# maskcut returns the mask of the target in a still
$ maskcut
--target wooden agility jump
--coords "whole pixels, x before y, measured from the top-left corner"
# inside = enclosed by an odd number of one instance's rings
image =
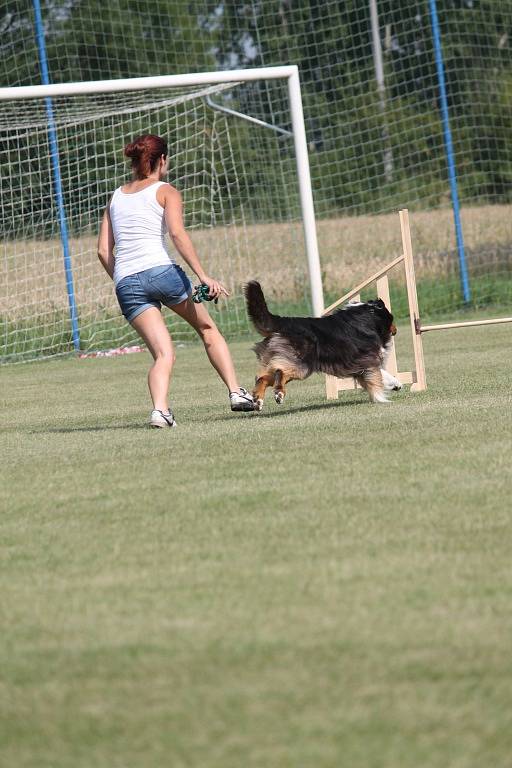
[[[420,321],[408,210],[404,209],[399,211],[403,253],[343,296],[324,310],[323,315],[328,314],[340,305],[351,300],[359,300],[361,290],[376,282],[377,294],[391,312],[388,273],[401,264],[404,266],[414,356],[415,370],[404,372],[398,370],[394,340],[393,338],[385,369],[404,384],[411,384],[411,391],[416,392],[427,389],[422,340],[422,333],[438,330],[512,322],[512,317],[510,317],[422,326]],[[337,399],[339,390],[355,389],[359,386],[354,378],[339,378],[326,374],[326,394],[328,399]]]

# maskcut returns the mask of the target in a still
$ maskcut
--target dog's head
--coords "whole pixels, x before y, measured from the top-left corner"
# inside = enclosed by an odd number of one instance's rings
[[[378,298],[377,300],[369,300],[367,303],[371,310],[376,315],[383,330],[389,332],[393,336],[397,333],[397,329],[394,323],[393,315],[390,313],[382,299]]]

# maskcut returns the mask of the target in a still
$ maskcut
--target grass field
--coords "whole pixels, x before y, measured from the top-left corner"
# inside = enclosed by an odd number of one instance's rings
[[[157,433],[142,427],[149,411],[145,383],[146,355],[80,361],[69,359],[2,368],[2,503],[1,692],[0,764],[9,768],[386,768],[509,768],[512,758],[512,610],[510,467],[511,406],[508,326],[428,334],[424,340],[429,388],[424,394],[398,393],[390,406],[372,406],[357,392],[342,394],[338,402],[326,402],[320,376],[290,387],[289,399],[280,409],[272,402],[262,414],[231,415],[223,392],[198,345],[179,349],[173,393],[179,429]],[[232,346],[245,384],[253,378],[253,355],[246,343]],[[409,364],[407,348],[401,358],[402,370]]]

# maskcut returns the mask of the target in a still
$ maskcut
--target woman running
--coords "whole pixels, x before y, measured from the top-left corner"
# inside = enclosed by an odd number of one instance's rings
[[[232,411],[253,411],[252,395],[239,386],[228,346],[203,304],[195,304],[191,298],[192,286],[184,270],[169,257],[165,242],[166,231],[170,234],[173,244],[202,284],[207,284],[211,298],[230,295],[222,284],[205,273],[184,226],[181,193],[164,181],[168,168],[168,150],[166,140],[148,133],[137,138],[124,148],[124,155],[132,160],[132,180],[115,191],[103,215],[98,242],[98,256],[103,267],[114,282],[116,293],[123,315],[145,342],[154,360],[147,377],[153,406],[149,424],[153,427],[174,427],[176,423],[168,401],[169,384],[175,357],[172,341],[161,313],[161,305],[165,304],[189,323],[201,337],[211,363],[228,389]]]

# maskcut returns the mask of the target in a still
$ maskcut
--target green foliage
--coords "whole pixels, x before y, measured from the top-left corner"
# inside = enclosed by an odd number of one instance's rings
[[[383,51],[386,89],[384,111],[377,92],[372,54],[368,4],[351,0],[341,3],[310,0],[300,3],[279,1],[260,3],[232,1],[224,4],[218,31],[218,60],[227,67],[235,61],[241,66],[293,63],[300,67],[307,130],[312,150],[311,162],[318,214],[344,210],[361,213],[389,210],[396,204],[434,206],[446,200],[447,176],[442,130],[438,107],[437,78],[427,3],[398,3],[384,0],[378,3],[381,31],[388,30],[391,37]],[[460,194],[463,201],[508,201],[511,195],[510,172],[512,161],[509,145],[512,103],[510,96],[512,17],[512,7],[497,0],[456,1],[439,0],[438,5]],[[392,179],[386,178],[383,156],[387,144],[393,157]],[[258,108],[253,85],[244,106],[251,114]],[[272,120],[261,87],[261,110],[265,119]]]
[[[115,0],[105,9],[105,3],[98,0],[71,2],[67,0],[41,0],[41,4],[50,77],[51,82],[62,82],[130,77],[208,69],[214,66],[211,33],[201,27],[195,14],[181,0]],[[3,0],[0,4],[0,28],[4,32],[6,54],[1,62],[2,85],[25,85],[38,83],[41,79],[36,41],[33,3],[29,0]]]
[[[112,0],[107,18],[100,0],[71,3],[67,0],[44,0],[42,6],[51,80],[56,81],[103,79],[211,69],[294,63],[300,68],[316,205],[319,216],[335,212],[374,213],[402,205],[430,207],[446,202],[448,185],[428,3],[379,1],[378,8],[384,55],[385,94],[378,95],[375,78],[368,2],[311,0],[227,1],[221,5],[213,0]],[[512,126],[512,6],[499,0],[437,0],[461,202],[505,202],[512,199],[512,156],[509,145]],[[253,141],[254,130],[233,119],[236,135],[233,142],[236,167],[245,167],[245,188],[236,189],[235,170],[218,167],[217,209],[221,211],[227,195],[237,205],[245,194],[266,201],[255,208],[255,219],[278,219],[296,210],[296,200],[283,197],[281,175],[294,158],[289,145],[271,136]],[[4,31],[3,83],[15,85],[39,81],[32,2],[3,0],[0,4],[0,28]],[[269,98],[267,84],[255,83],[239,89],[229,105],[289,129],[289,119],[284,96]],[[80,202],[82,220],[109,193],[112,177],[99,178],[93,158],[87,160],[91,184],[91,204]],[[32,192],[42,207],[41,220],[52,214],[49,162],[43,158]],[[15,176],[17,145],[0,157],[2,175]],[[73,167],[72,153],[80,147],[60,145],[62,168]],[[13,206],[26,205],[22,181],[13,180]],[[109,147],[108,126],[103,126],[94,139]],[[70,188],[65,201],[69,210],[77,210],[74,190]],[[386,150],[392,159],[392,172],[387,174],[384,159]],[[177,181],[186,189],[187,173]],[[21,142],[20,168],[26,155]],[[169,130],[171,142],[181,141]]]

